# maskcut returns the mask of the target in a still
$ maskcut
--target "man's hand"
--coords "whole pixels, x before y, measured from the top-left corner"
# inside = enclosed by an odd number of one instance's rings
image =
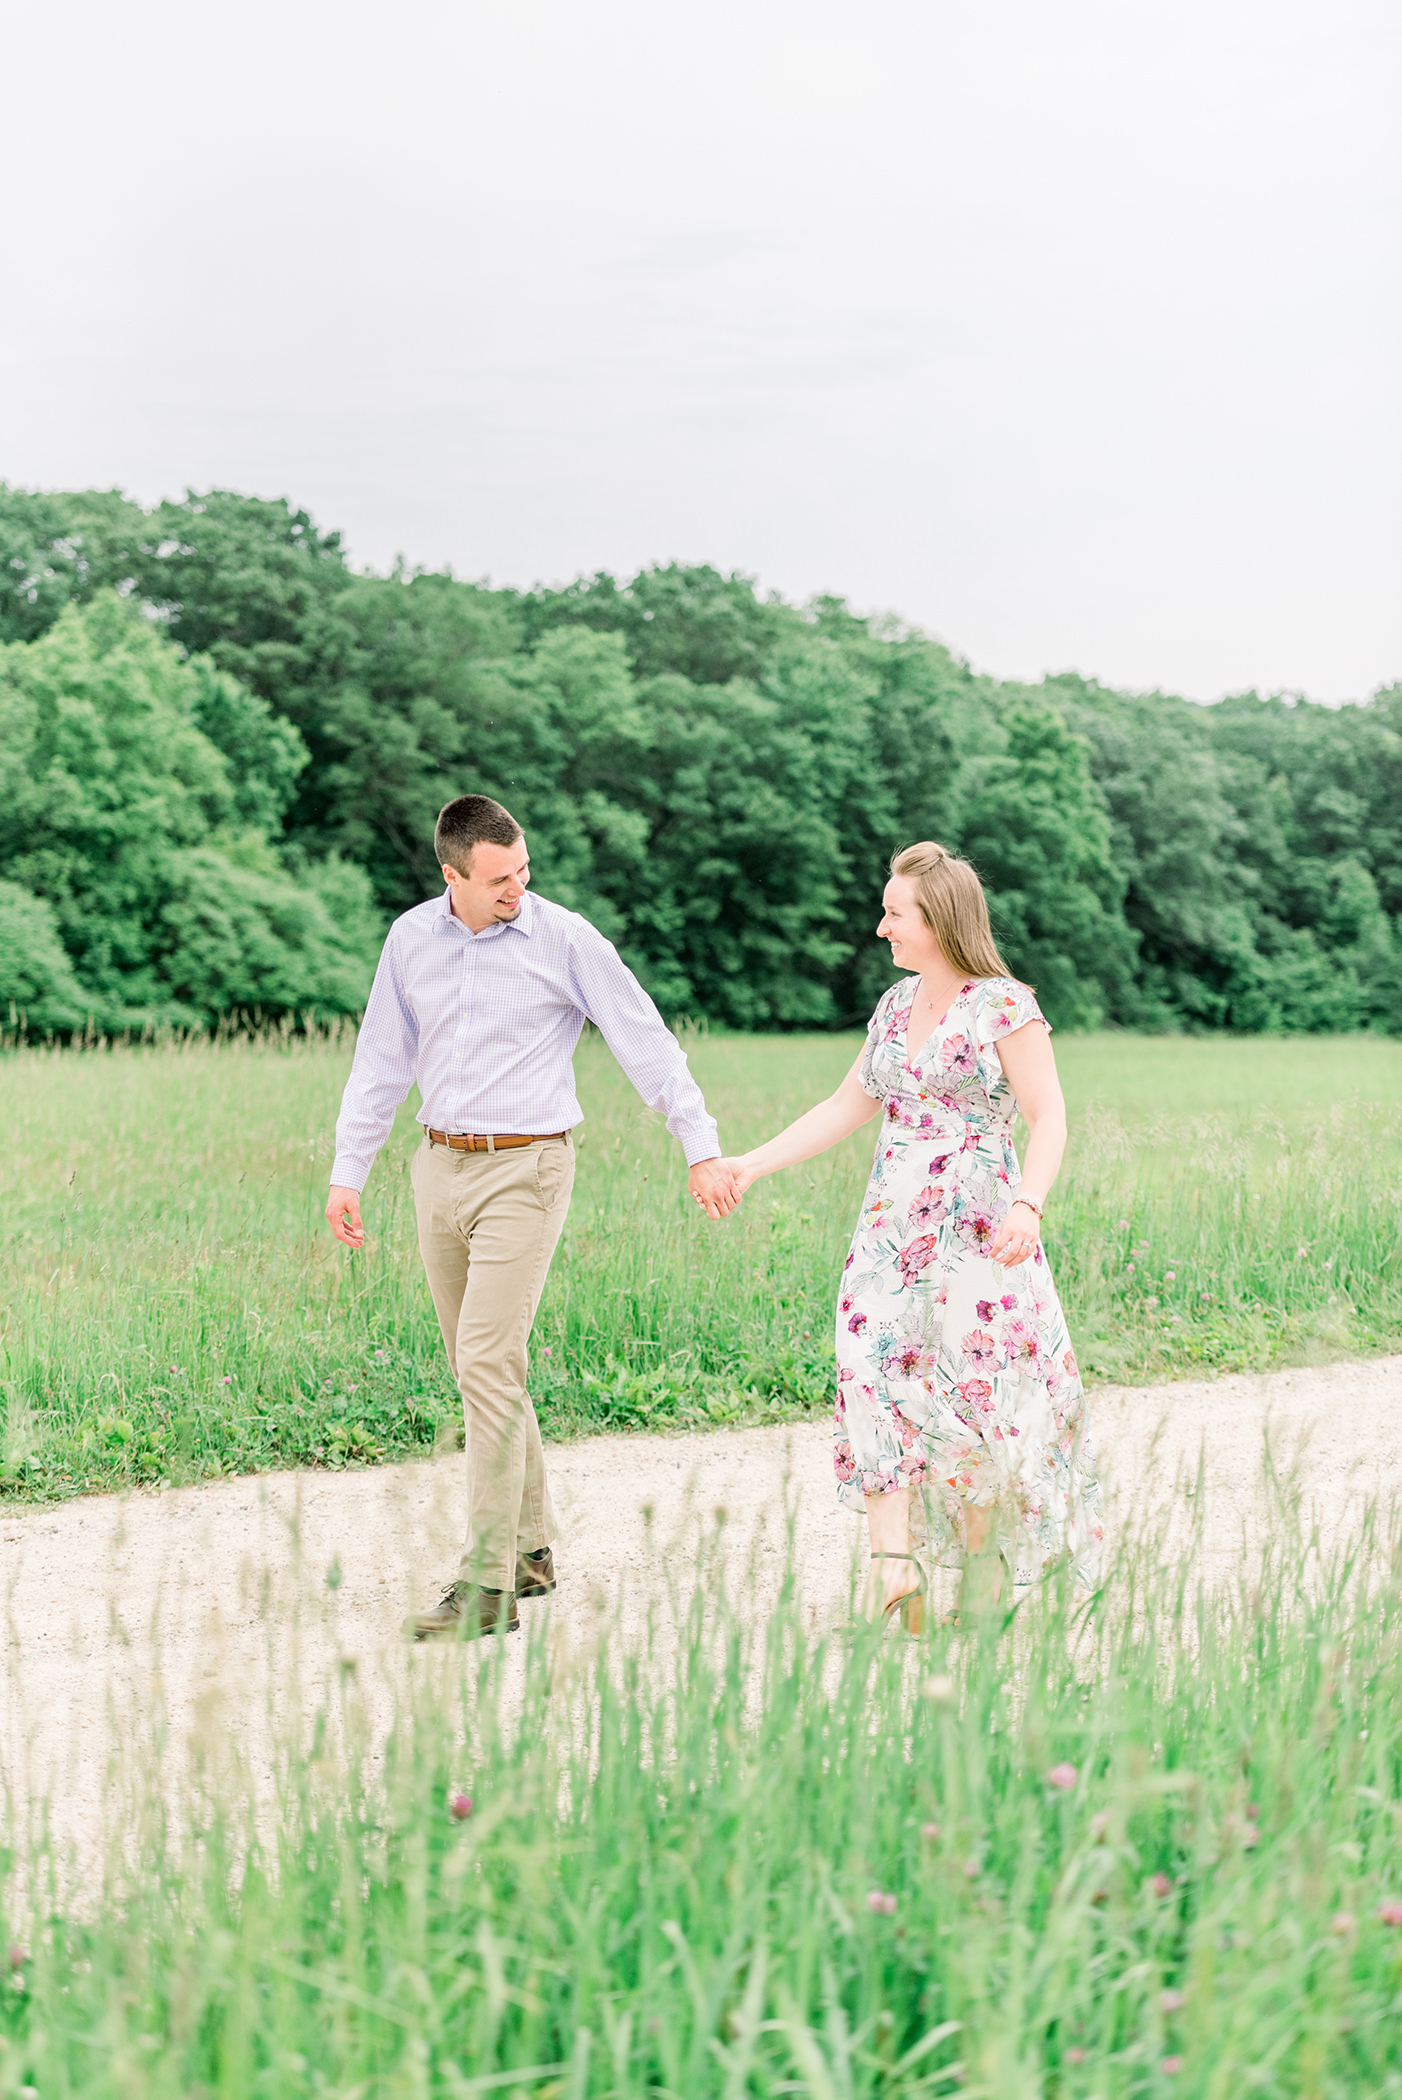
[[[336,1238],[353,1250],[364,1246],[365,1234],[361,1219],[359,1191],[351,1188],[333,1186],[330,1190],[325,1215]]]
[[[738,1207],[741,1192],[731,1167],[719,1157],[696,1163],[690,1170],[688,1184],[692,1197],[713,1221],[722,1218]]]

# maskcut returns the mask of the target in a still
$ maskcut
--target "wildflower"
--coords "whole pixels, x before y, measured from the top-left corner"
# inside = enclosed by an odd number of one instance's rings
[[[1167,2076],[1175,2076],[1183,2067],[1183,2058],[1179,2055],[1168,2055],[1161,2061],[1161,2072]]]
[[[29,1960],[28,1950],[19,1944],[11,1944],[8,1950],[8,1961],[11,1969],[16,1970],[20,1968]]]
[[[1336,1936],[1346,1937],[1354,1931],[1356,1924],[1354,1914],[1346,1910],[1336,1912],[1331,1922],[1331,1929]]]
[[[923,1685],[923,1696],[937,1702],[946,1702],[953,1698],[955,1689],[954,1682],[949,1675],[932,1675]]]
[[[1062,1762],[1051,1768],[1046,1775],[1047,1784],[1059,1790],[1068,1792],[1074,1788],[1078,1779],[1078,1772],[1076,1767],[1068,1762]]]
[[[1124,1231],[1129,1229],[1129,1221],[1122,1219],[1118,1221],[1117,1229]]]
[[[1097,1843],[1102,1841],[1108,1826],[1108,1816],[1103,1812],[1097,1812],[1092,1818],[1090,1828],[1093,1841]]]
[[[898,1905],[897,1896],[893,1893],[874,1890],[867,1895],[867,1908],[874,1914],[894,1915]]]
[[[1390,1927],[1402,1926],[1402,1903],[1394,1899],[1386,1899],[1378,1904],[1377,1915],[1381,1922]]]
[[[1151,1878],[1148,1884],[1156,1898],[1163,1901],[1171,1894],[1173,1885],[1169,1876],[1160,1869]]]
[[[966,1862],[963,1870],[966,1879],[972,1880],[978,1877],[980,1870],[979,1862],[973,1858]]]
[[[1297,1249],[1296,1259],[1306,1258],[1307,1254],[1307,1250],[1303,1245]]]
[[[1259,1820],[1260,1812],[1259,1804],[1252,1802],[1248,1802],[1245,1809],[1245,1814],[1249,1821],[1255,1822]]]
[[[1084,2048],[1074,2044],[1065,2051],[1065,2061],[1070,2065],[1078,2066],[1087,2062],[1087,2052]]]
[[[448,1804],[450,1816],[456,1821],[464,1821],[472,1815],[474,1805],[472,1798],[463,1792],[456,1792],[451,1796]]]
[[[920,1834],[923,1840],[933,1843],[939,1839],[941,1833],[939,1824],[935,1822],[927,1822],[921,1825]],[[1402,1907],[1398,1913],[1402,1916]]]
[[[1164,1989],[1160,1994],[1160,2009],[1167,2016],[1182,2012],[1186,2003],[1184,1994],[1174,1989]]]
[[[228,1386],[232,1384],[233,1380],[231,1375],[226,1375],[221,1378],[220,1384],[224,1386]]]
[[[1165,1271],[1165,1283],[1173,1283],[1176,1279],[1176,1272],[1172,1270]]]
[[[374,1352],[375,1357],[380,1360],[385,1360],[388,1356],[388,1351],[382,1348],[377,1348]]]
[[[1159,1304],[1159,1300],[1157,1296],[1150,1296],[1145,1300],[1147,1307],[1151,1310],[1156,1309]]]

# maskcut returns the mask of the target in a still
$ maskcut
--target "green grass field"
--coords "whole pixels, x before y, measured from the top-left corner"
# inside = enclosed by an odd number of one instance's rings
[[[7,1110],[0,1150],[0,1369],[5,1414],[0,1479],[6,1493],[40,1496],[286,1465],[341,1466],[412,1453],[453,1432],[457,1410],[415,1249],[406,1167],[415,1129],[410,1102],[366,1190],[370,1247],[350,1260],[321,1220],[348,1036],[97,1051],[11,1051],[0,1063]],[[1402,1342],[1402,1044],[1373,1038],[1279,1040],[1057,1038],[1072,1119],[1071,1151],[1047,1218],[1047,1239],[1087,1376],[1137,1382],[1384,1350]],[[713,1228],[685,1200],[681,1154],[595,1039],[577,1057],[585,1121],[575,1202],[536,1332],[533,1380],[547,1433],[780,1418],[828,1404],[832,1297],[870,1156],[871,1134],[753,1191],[739,1216]],[[690,1040],[693,1062],[731,1150],[754,1142],[831,1088],[854,1054],[851,1039],[702,1036]]]
[[[104,1794],[105,1867],[78,1874],[38,1814],[0,1849],[0,1924],[12,1948],[0,1995],[0,2093],[37,2100],[454,2100],[494,2092],[513,2100],[908,2100],[944,2094],[991,2100],[1377,2100],[1402,2093],[1402,1769],[1395,1718],[1402,1693],[1402,1553],[1394,1527],[1323,1567],[1281,1503],[1268,1565],[1209,1595],[1155,1537],[1124,1541],[1094,1610],[1067,1600],[1055,1579],[1028,1594],[1009,1627],[884,1645],[864,1632],[818,1639],[793,1594],[762,1625],[744,1594],[732,1604],[703,1552],[674,1660],[628,1661],[603,1620],[597,1649],[568,1659],[533,1634],[522,1710],[507,1711],[495,1644],[421,1656],[393,1675],[394,1733],[383,1759],[363,1719],[381,1690],[348,1672],[305,1737],[297,1683],[279,1683],[273,1807],[212,1724],[189,1759],[119,1747]]]

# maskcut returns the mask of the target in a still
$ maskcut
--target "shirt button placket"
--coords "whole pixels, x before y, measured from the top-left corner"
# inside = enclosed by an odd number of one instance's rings
[[[477,963],[477,937],[465,932],[463,936],[464,955],[461,976],[460,1007],[455,1046],[456,1113],[456,1128],[461,1131],[466,1129],[466,1079],[468,1064],[468,1041]]]

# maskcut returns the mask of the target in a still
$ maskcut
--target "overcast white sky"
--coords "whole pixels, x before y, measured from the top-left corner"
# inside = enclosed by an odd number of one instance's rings
[[[294,498],[343,531],[358,562],[411,561],[518,584],[674,558],[742,568],[792,596],[827,590],[906,615],[1003,676],[1065,669],[1207,697],[1252,685],[1349,698],[1402,675],[1402,13],[1396,0],[712,0],[705,8],[652,0],[224,0],[71,0],[62,8],[11,4],[0,56],[5,323],[0,335],[0,476],[29,486],[120,485],[145,500],[213,484]]]

